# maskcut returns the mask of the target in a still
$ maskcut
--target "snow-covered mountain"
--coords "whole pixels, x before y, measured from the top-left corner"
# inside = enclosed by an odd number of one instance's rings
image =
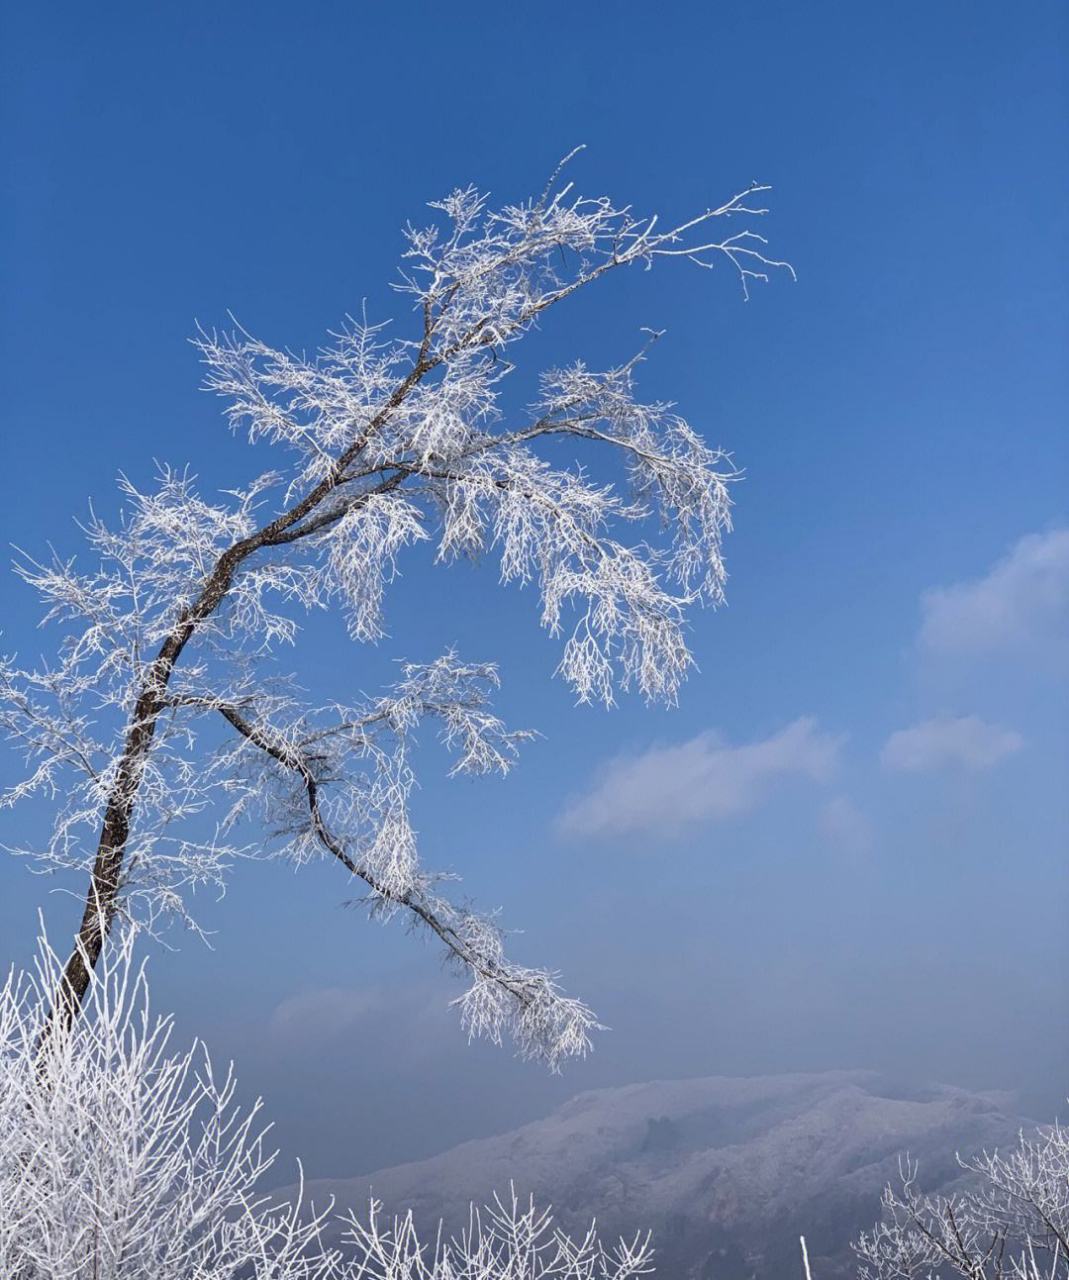
[[[313,1183],[309,1189],[317,1202],[328,1192],[344,1207],[365,1204],[372,1189],[390,1212],[412,1209],[420,1223],[462,1225],[470,1200],[481,1201],[514,1182],[518,1192],[553,1204],[560,1224],[575,1230],[596,1216],[604,1234],[631,1233],[639,1226],[655,1229],[659,1277],[675,1280],[786,1280],[800,1275],[798,1235],[805,1232],[817,1280],[838,1280],[851,1274],[848,1240],[877,1216],[881,1188],[896,1175],[898,1156],[907,1150],[921,1161],[921,1185],[945,1187],[960,1177],[954,1156],[1012,1141],[1024,1121],[1014,1113],[1011,1095],[971,1092],[949,1087],[905,1088],[867,1072],[833,1072],[743,1079],[717,1077],[641,1084],[582,1093],[544,1119],[495,1137],[468,1142],[430,1159],[386,1169],[367,1177]]]

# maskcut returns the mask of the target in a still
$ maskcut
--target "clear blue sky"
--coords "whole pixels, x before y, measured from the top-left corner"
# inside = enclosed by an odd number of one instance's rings
[[[671,265],[611,282],[540,335],[538,354],[605,365],[632,352],[640,325],[669,330],[642,374],[642,393],[673,399],[745,468],[729,551],[730,607],[694,620],[700,670],[675,711],[573,709],[527,596],[498,590],[485,570],[432,571],[415,558],[389,604],[393,639],[374,652],[351,647],[339,619],[315,621],[300,656],[326,694],[333,679],[374,690],[395,656],[431,657],[447,644],[503,664],[505,712],[546,734],[507,783],[447,784],[433,755],[418,806],[428,861],[460,870],[474,895],[526,930],[519,951],[558,966],[613,1027],[592,1059],[557,1081],[484,1046],[468,1050],[443,1005],[452,991],[430,948],[337,907],[351,890],[329,869],[244,868],[205,919],[219,931],[214,952],[190,940],[154,959],[157,997],[267,1095],[287,1152],[304,1151],[311,1174],[356,1173],[527,1118],[576,1089],[662,1076],[866,1066],[972,1086],[1021,1087],[1040,1110],[1067,1092],[1066,769],[1067,465],[1066,8],[1061,3],[563,4],[52,4],[9,6],[3,39],[3,359],[5,541],[74,552],[88,497],[110,510],[116,471],[147,480],[155,458],[193,465],[207,490],[255,475],[264,460],[229,436],[186,342],[195,322],[224,322],[227,309],[269,342],[308,347],[365,297],[372,318],[391,315],[400,226],[452,186],[472,181],[507,200],[539,187],[558,156],[583,141],[577,184],[671,216],[723,197],[756,178],[775,185],[766,232],[799,273],[742,301],[732,278]],[[61,935],[77,910],[14,861],[0,866],[0,959],[26,955],[38,904]],[[674,830],[652,827],[678,747],[689,742],[705,797]],[[38,651],[34,600],[11,578],[4,587],[5,647]],[[603,820],[615,788],[634,802],[630,823]],[[776,736],[803,716],[813,720],[784,745]],[[30,819],[5,816],[12,841]]]

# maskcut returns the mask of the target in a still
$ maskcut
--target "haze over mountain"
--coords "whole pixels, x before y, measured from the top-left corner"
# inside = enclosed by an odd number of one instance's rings
[[[896,1176],[899,1155],[907,1150],[920,1160],[923,1188],[947,1187],[961,1179],[954,1157],[1012,1141],[1026,1120],[1015,1114],[1012,1095],[937,1086],[911,1089],[870,1072],[844,1071],[749,1078],[716,1077],[648,1083],[581,1093],[547,1117],[496,1137],[467,1142],[432,1158],[387,1169],[366,1177],[313,1182],[309,1191],[317,1202],[329,1193],[343,1206],[361,1207],[372,1191],[391,1213],[411,1210],[421,1224],[463,1225],[470,1200],[480,1202],[514,1182],[519,1195],[553,1203],[559,1223],[570,1231],[585,1226],[593,1216],[609,1237],[647,1226],[655,1231],[659,1275],[674,1280],[783,1280],[800,1274],[798,1235],[806,1233],[816,1277],[839,1280],[852,1274],[849,1238],[877,1217],[882,1187]]]

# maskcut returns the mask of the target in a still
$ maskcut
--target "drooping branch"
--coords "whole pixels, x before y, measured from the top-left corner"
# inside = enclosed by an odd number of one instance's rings
[[[183,697],[172,704],[218,713],[238,734],[297,780],[305,801],[309,825],[316,842],[352,876],[364,882],[371,891],[373,907],[379,911],[402,910],[442,941],[450,958],[473,980],[471,988],[458,1002],[468,1034],[486,1035],[499,1042],[501,1029],[509,1029],[523,1056],[541,1058],[555,1071],[565,1057],[584,1055],[590,1046],[590,1033],[600,1026],[585,1004],[563,994],[548,971],[517,966],[504,957],[502,931],[487,917],[459,909],[432,889],[432,879],[421,874],[402,887],[394,886],[351,849],[353,844],[332,827],[322,808],[320,775],[324,761],[307,747],[323,740],[325,732],[299,743],[248,714],[247,707],[208,697]],[[378,710],[337,728],[350,739],[391,716],[390,710]],[[425,711],[448,715],[448,707],[427,704]]]

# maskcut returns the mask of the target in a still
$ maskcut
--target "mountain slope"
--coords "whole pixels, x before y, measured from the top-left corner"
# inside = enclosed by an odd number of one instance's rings
[[[778,1280],[799,1275],[798,1234],[805,1232],[819,1280],[837,1280],[850,1274],[848,1239],[878,1215],[880,1189],[896,1174],[898,1155],[907,1150],[921,1160],[922,1186],[947,1186],[960,1176],[953,1155],[1011,1142],[1023,1121],[1014,1115],[1010,1095],[969,1092],[948,1087],[904,1089],[870,1072],[835,1072],[742,1079],[718,1077],[649,1083],[580,1094],[546,1118],[498,1136],[466,1143],[431,1159],[383,1170],[369,1177],[312,1183],[315,1200],[332,1193],[341,1205],[361,1206],[372,1190],[391,1212],[411,1209],[422,1223],[463,1224],[469,1200],[481,1201],[514,1182],[518,1191],[554,1205],[561,1225],[574,1230],[596,1216],[605,1234],[630,1233],[642,1225],[655,1229],[659,1276],[683,1280]]]

